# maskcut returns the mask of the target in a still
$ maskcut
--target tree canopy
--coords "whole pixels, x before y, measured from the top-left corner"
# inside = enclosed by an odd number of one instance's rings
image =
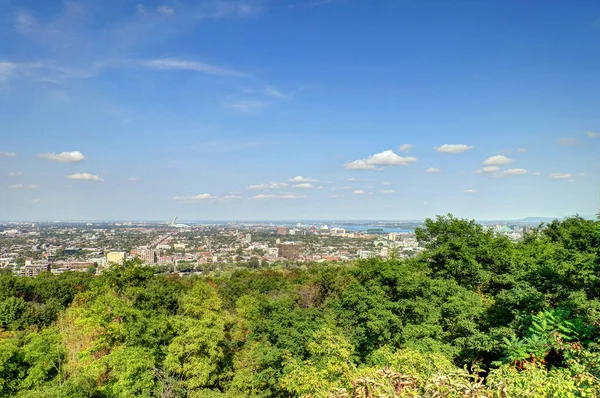
[[[4,273],[0,275],[0,397],[393,397],[575,397],[600,396],[600,222],[574,217],[540,226],[516,243],[483,228],[475,222],[447,215],[427,220],[416,236],[425,249],[418,257],[406,260],[373,258],[348,264],[320,264],[304,268],[262,269],[257,261],[245,269],[218,275],[169,276],[135,262],[126,262],[97,274],[68,272],[57,276],[45,272],[33,279]]]

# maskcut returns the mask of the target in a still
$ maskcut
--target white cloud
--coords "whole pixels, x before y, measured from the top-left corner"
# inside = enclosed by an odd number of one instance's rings
[[[568,173],[554,173],[550,174],[550,176],[551,179],[570,179],[574,176],[572,174]]]
[[[38,158],[46,159],[51,161],[62,162],[80,162],[84,160],[85,156],[79,151],[74,151],[70,152],[63,152],[59,154],[55,153],[42,153],[37,155]]]
[[[266,102],[258,100],[244,100],[242,101],[233,102],[225,104],[226,107],[232,109],[234,112],[244,114],[249,114],[258,112],[264,108],[268,105]]]
[[[518,148],[518,152],[525,153],[523,152],[527,152],[527,149],[525,148]]]
[[[440,172],[440,169],[433,167],[431,167],[425,170],[428,173],[436,173]]]
[[[470,194],[477,193],[477,190],[473,189],[466,189],[468,190],[464,190],[463,193]]]
[[[347,178],[349,179],[347,180],[352,182],[358,180],[354,177],[350,177],[352,178]]]
[[[481,171],[485,173],[488,173],[498,171],[500,168],[497,166],[485,166]]]
[[[169,18],[174,16],[174,10],[173,8],[166,5],[162,5],[158,7],[157,8],[157,12],[162,15]]]
[[[570,138],[563,138],[559,139],[559,144],[564,145],[562,146],[576,145],[580,143],[581,142],[577,139],[568,137]]]
[[[231,194],[223,197],[223,199],[228,199],[226,200],[235,199],[239,199],[244,198],[241,195],[237,194]]]
[[[18,171],[16,172],[10,172],[8,173],[9,177],[14,177],[21,176],[22,174],[22,172]]]
[[[407,166],[411,163],[417,161],[417,158],[411,157],[402,157],[398,155],[391,150],[387,150],[380,153],[375,154],[365,159],[361,159],[345,164],[346,169],[373,169],[377,166]]]
[[[434,147],[434,148],[437,152],[444,153],[462,153],[475,148],[474,146],[471,146],[463,144],[445,144],[443,145],[438,147]]]
[[[300,183],[302,184],[297,184],[293,187],[297,188],[306,189],[314,187],[309,183]]]
[[[34,18],[26,11],[21,9],[16,13],[15,20],[15,27],[18,32],[23,33],[28,33],[31,29],[35,22]]]
[[[503,170],[501,173],[502,176],[517,175],[522,175],[527,174],[528,171],[526,169],[520,168],[515,168],[511,169]]]
[[[76,69],[59,65],[51,61],[38,61],[19,63],[0,61],[0,89],[5,86],[12,80],[16,78],[27,78],[33,81],[56,84],[65,79],[86,79],[96,76],[101,69],[109,63],[95,63],[86,68]],[[62,96],[64,99],[64,92]]]
[[[279,189],[284,188],[289,186],[289,184],[285,183],[280,183],[270,182],[272,183],[251,185],[247,187],[247,189],[252,190],[256,190],[275,189]]]
[[[307,197],[305,195],[289,194],[282,194],[278,195],[272,194],[259,194],[250,198],[251,200],[268,199],[298,199]]]
[[[293,182],[300,182],[298,183],[307,182],[316,182],[317,180],[309,178],[306,178],[302,176],[298,176],[288,179],[288,181]]]
[[[42,200],[39,198],[35,198],[31,200],[30,203],[35,204],[39,203]]]
[[[89,173],[77,173],[67,176],[68,179],[74,180],[93,181],[101,182],[105,181],[100,176],[91,174]]]
[[[584,177],[586,174],[582,172],[582,173],[579,174],[579,176]]]
[[[414,147],[414,145],[410,144],[401,144],[398,150],[401,152],[407,153],[411,151]]]
[[[14,184],[8,186],[9,189],[18,190],[32,190],[38,188],[38,186],[34,184],[27,185],[21,184]]]
[[[354,189],[353,194],[359,195],[363,195],[365,194],[364,190],[355,190]]]
[[[538,176],[542,175],[541,174],[541,172],[534,172],[533,175]]]
[[[475,171],[475,173],[479,174],[484,173],[491,173],[496,172],[500,170],[500,167],[496,166],[487,166]]]
[[[392,194],[396,192],[397,191],[393,190],[389,189],[391,190],[380,190],[381,193],[386,194]]]
[[[147,15],[147,11],[144,5],[140,3],[141,4],[137,4],[136,9],[138,13],[138,14],[143,15]]]
[[[587,133],[586,133],[589,138],[595,138],[600,137],[600,133],[588,131]]]
[[[264,88],[263,93],[268,96],[280,99],[289,99],[291,96],[282,92],[283,91],[278,90],[275,88],[268,86]]]
[[[485,162],[484,160],[483,165],[487,166],[498,165],[505,165],[510,163],[514,161],[513,160],[505,156],[501,155],[490,156]]]
[[[391,182],[387,181],[386,181],[381,184],[385,185],[391,185]]]
[[[333,194],[335,195],[331,195],[330,198],[343,198],[346,196],[339,194]]]
[[[10,152],[0,151],[0,157],[15,157],[18,155],[14,152]]]
[[[237,77],[242,77],[246,75],[241,72],[231,69],[201,62],[189,61],[172,58],[161,58],[141,62],[141,65],[148,68],[160,70],[179,70],[192,71],[210,75],[226,77],[228,76]]]
[[[324,189],[324,187],[323,186],[319,186],[315,189],[320,190]]]
[[[189,203],[203,201],[213,199],[215,198],[211,195],[207,193],[202,193],[204,194],[200,194],[193,196],[176,196],[172,197],[173,200],[181,202],[187,202]]]
[[[0,91],[2,88],[2,86],[6,85],[16,73],[17,67],[17,65],[11,62],[1,61],[0,62]]]

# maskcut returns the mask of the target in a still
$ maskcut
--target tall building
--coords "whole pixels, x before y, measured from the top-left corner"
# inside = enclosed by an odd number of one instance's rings
[[[283,236],[288,235],[288,228],[284,226],[279,226],[281,227],[277,227],[276,231],[277,235],[279,235]]]
[[[395,232],[392,232],[388,233],[388,240],[391,241],[395,241],[397,237],[397,234]]]
[[[252,239],[251,234],[249,233],[247,233],[245,237],[247,243],[251,243]]]
[[[34,277],[45,271],[49,272],[51,270],[51,266],[49,262],[43,261],[38,261],[40,262],[31,263],[27,265],[24,266],[21,271],[24,276],[30,277]]]
[[[155,264],[157,261],[157,254],[155,250],[148,248],[143,250],[142,249],[140,257],[143,263],[146,264]]]
[[[289,260],[295,260],[299,258],[301,254],[302,246],[304,246],[300,243],[292,242],[286,242],[278,245],[278,251],[279,256]]]
[[[122,264],[126,254],[125,252],[110,252],[106,254],[106,263],[109,264],[111,263]]]

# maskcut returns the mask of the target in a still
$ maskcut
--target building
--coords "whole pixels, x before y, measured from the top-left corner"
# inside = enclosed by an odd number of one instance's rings
[[[281,227],[277,227],[276,232],[277,235],[279,235],[283,236],[288,235],[288,228],[284,226],[279,226]]]
[[[97,268],[98,264],[92,261],[82,261],[74,262],[66,261],[57,262],[53,263],[56,270],[61,270],[62,272],[69,271],[86,272],[91,267]],[[54,274],[55,270],[52,270]]]
[[[245,237],[246,243],[251,243],[252,241],[252,237],[250,233],[247,233]]]
[[[372,258],[376,256],[374,252],[366,250],[359,250],[357,253],[358,257],[361,259],[365,259]]]
[[[110,252],[106,254],[106,263],[109,264],[111,263],[122,264],[125,258],[126,253],[124,252]]]
[[[51,268],[50,264],[49,262],[41,261],[42,262],[37,262],[27,265],[24,266],[21,271],[22,275],[28,277],[34,277],[38,275],[42,272],[49,272]]]
[[[391,233],[388,233],[388,240],[391,241],[395,241],[397,238],[397,233],[393,232],[389,232]]]
[[[9,266],[13,264],[15,264],[15,259],[11,257],[0,257],[0,268],[4,268]]]
[[[301,255],[302,247],[303,246],[301,243],[293,242],[285,242],[278,245],[278,256],[290,260],[294,260],[298,259]]]
[[[419,244],[417,239],[413,236],[406,236],[401,239],[399,243],[399,247],[406,248],[414,248],[418,247]]]
[[[140,257],[143,263],[146,264],[155,264],[157,261],[157,254],[155,250],[151,249],[147,248],[149,249],[143,249],[141,252]]]

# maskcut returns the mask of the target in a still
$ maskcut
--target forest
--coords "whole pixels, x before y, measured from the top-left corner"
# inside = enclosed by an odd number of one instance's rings
[[[0,397],[62,398],[105,397],[312,397],[599,397],[600,389],[600,222],[575,216],[539,226],[517,243],[485,229],[474,221],[447,215],[428,220],[415,233],[425,249],[418,257],[406,260],[396,258],[363,260],[351,263],[266,267],[188,277],[157,275],[153,269],[133,262],[114,264],[99,275],[70,272],[56,276],[46,272],[33,279],[15,276],[7,272],[0,274]]]

